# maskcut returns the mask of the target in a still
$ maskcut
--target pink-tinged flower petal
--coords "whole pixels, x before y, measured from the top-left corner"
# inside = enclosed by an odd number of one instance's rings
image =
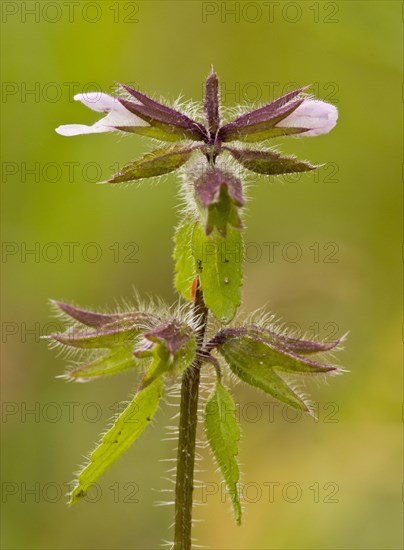
[[[74,96],[74,100],[82,102],[86,106],[91,109],[95,111],[102,112],[108,112],[116,109],[120,104],[117,98],[104,93],[98,92],[89,92],[87,93],[79,93]]]
[[[106,116],[90,126],[78,124],[63,125],[56,128],[56,132],[65,136],[71,136],[84,134],[110,132],[116,130],[115,126],[130,127],[149,126],[148,123],[126,109],[118,99],[103,93],[95,92],[84,94],[75,94],[74,99],[81,102],[88,107],[95,111],[108,113]]]
[[[77,124],[61,125],[54,130],[59,134],[65,136],[72,136],[85,134],[100,133],[112,131],[115,129],[108,127],[97,123],[91,126]]]
[[[318,100],[312,100],[308,99],[303,102],[296,110],[276,125],[278,127],[295,128],[308,128],[309,130],[303,133],[304,136],[316,136],[327,133],[333,129],[336,124],[338,117],[338,110],[334,105]]]

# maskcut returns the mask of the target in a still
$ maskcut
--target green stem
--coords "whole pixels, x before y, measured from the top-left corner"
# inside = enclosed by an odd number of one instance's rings
[[[175,494],[175,525],[174,550],[191,550],[192,511],[194,480],[194,472],[198,402],[201,362],[200,356],[197,354],[197,359],[185,372],[182,379],[181,393],[177,463],[177,472]],[[199,323],[197,334],[197,351],[202,348],[207,322],[208,311],[204,302],[202,291],[197,287],[194,309],[194,317]]]

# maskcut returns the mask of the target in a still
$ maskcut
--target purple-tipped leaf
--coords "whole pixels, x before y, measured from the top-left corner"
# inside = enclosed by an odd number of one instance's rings
[[[290,92],[263,106],[259,108],[249,112],[237,118],[235,122],[240,124],[258,122],[262,121],[277,113],[300,94],[308,87],[306,86]]]
[[[100,377],[112,375],[139,366],[140,362],[133,356],[132,350],[132,346],[122,346],[98,357],[89,363],[83,365],[68,372],[67,377],[72,380],[87,381],[95,379]]]
[[[277,333],[277,332],[268,328],[264,328],[257,325],[248,325],[244,327],[225,329],[217,334],[211,341],[208,347],[210,349],[230,337],[249,336],[256,339],[274,346],[278,349],[284,349],[294,354],[301,355],[319,353],[324,353],[332,350],[341,344],[345,340],[345,335],[339,338],[328,342],[326,341],[308,340]]]
[[[304,401],[273,368],[272,361],[268,361],[267,349],[261,342],[250,339],[246,337],[229,339],[218,348],[234,374],[240,379],[250,385],[263,390],[275,398],[295,408],[308,412],[309,409]]]
[[[274,332],[254,325],[244,327],[223,329],[208,343],[208,349],[217,348],[219,351],[231,341],[235,345],[243,346],[246,350],[250,345],[250,356],[263,365],[284,370],[290,372],[313,374],[325,373],[337,370],[332,364],[314,361],[306,355],[325,352],[337,346],[340,340],[329,343],[324,343],[305,340],[279,335]]]
[[[150,109],[160,113],[160,116],[166,115],[166,121],[174,121],[192,129],[196,124],[201,130],[203,129],[202,125],[191,119],[184,114],[153,99],[129,86],[128,85],[120,84],[120,86],[124,89],[133,97],[137,100],[136,102]]]
[[[160,130],[162,140],[188,139],[195,140],[207,140],[207,134],[206,130],[202,125],[176,110],[166,106],[154,100],[126,85],[121,85],[136,101],[120,98],[119,100],[126,109],[140,118],[152,126]],[[148,133],[147,129],[142,128],[140,132]],[[134,132],[139,132],[135,128]]]
[[[226,237],[228,224],[238,229],[242,229],[242,222],[239,214],[239,210],[244,204],[241,181],[230,173],[216,168],[209,168],[194,182],[195,194],[198,202],[201,208],[201,212],[205,228],[206,235],[209,235],[215,227],[223,237]]]
[[[299,354],[305,354],[320,353],[329,351],[335,348],[343,341],[343,337],[338,339],[327,342],[316,341],[312,340],[307,340],[291,337],[279,335],[278,334],[277,339],[280,345],[284,345],[284,346],[293,352]]]
[[[95,328],[79,329],[74,327],[63,333],[52,334],[49,338],[67,346],[85,349],[100,349],[113,347],[127,343],[134,342],[139,335],[145,330],[150,329],[150,324],[141,320],[134,321],[128,320],[122,320]]]
[[[178,122],[176,123],[172,119],[169,123],[166,118],[170,118],[158,111],[152,111],[147,107],[133,103],[132,101],[121,98],[119,100],[126,109],[150,125],[149,127],[135,127],[117,126],[116,129],[136,133],[157,139],[161,141],[172,141],[189,140],[202,141],[207,139],[205,134],[202,133],[196,124],[191,128]]]
[[[51,302],[69,316],[82,324],[92,327],[98,327],[122,320],[131,320],[141,322],[147,322],[152,316],[138,312],[129,312],[105,314],[80,308],[55,300],[51,300]]]
[[[159,149],[146,154],[142,158],[127,165],[118,173],[104,183],[119,183],[133,181],[140,179],[159,176],[169,173],[178,169],[189,160],[195,148],[191,146],[186,147],[182,146],[173,146],[169,148]]]
[[[261,141],[282,135],[296,134],[307,131],[307,128],[287,127],[277,127],[277,124],[294,112],[304,101],[304,99],[299,99],[273,109],[269,105],[266,110],[262,109],[256,114],[245,115],[226,125],[221,128],[218,135],[221,141],[225,142],[236,140],[251,142]]]
[[[242,166],[254,172],[265,175],[275,175],[309,171],[317,168],[317,166],[312,165],[308,162],[300,160],[292,156],[282,156],[278,153],[273,151],[263,151],[247,149],[236,149],[228,146],[222,148],[229,152]]]

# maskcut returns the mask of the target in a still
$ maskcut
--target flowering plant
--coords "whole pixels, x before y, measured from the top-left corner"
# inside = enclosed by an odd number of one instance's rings
[[[176,288],[186,303],[179,307],[139,306],[115,313],[98,313],[59,302],[52,302],[73,323],[68,331],[50,336],[53,342],[82,352],[86,358],[80,366],[68,370],[65,377],[71,380],[91,380],[129,370],[142,371],[135,396],[104,435],[77,478],[71,497],[71,503],[78,501],[88,489],[141,434],[150,423],[158,407],[166,384],[181,378],[181,393],[175,499],[175,528],[173,549],[189,550],[191,546],[192,501],[198,400],[201,370],[204,366],[217,374],[204,411],[205,433],[232,500],[236,522],[240,525],[242,513],[238,487],[240,473],[237,458],[240,433],[235,414],[235,403],[224,381],[224,373],[227,369],[238,379],[260,389],[291,407],[313,414],[310,404],[292,385],[290,375],[334,375],[341,370],[329,361],[326,354],[340,345],[342,338],[327,342],[299,338],[286,332],[268,315],[239,324],[233,321],[241,300],[242,272],[242,214],[245,203],[244,175],[249,172],[270,176],[313,170],[316,166],[291,156],[283,156],[275,150],[255,145],[280,136],[316,136],[329,132],[336,124],[337,110],[333,105],[311,98],[300,88],[254,110],[242,113],[230,122],[222,123],[218,79],[213,69],[206,81],[203,117],[189,116],[126,85],[120,85],[122,93],[117,98],[104,94],[78,94],[74,98],[94,110],[107,114],[91,126],[72,124],[58,127],[56,131],[65,136],[116,131],[139,134],[165,144],[126,166],[107,181],[111,184],[138,180],[182,170],[182,193],[185,204],[175,238]]]

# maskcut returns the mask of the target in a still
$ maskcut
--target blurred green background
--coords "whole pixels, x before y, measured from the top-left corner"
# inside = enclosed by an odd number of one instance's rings
[[[114,172],[114,166],[136,158],[151,145],[142,137],[109,134],[63,138],[53,128],[66,123],[92,123],[98,116],[71,99],[74,93],[91,90],[111,91],[114,82],[136,83],[142,91],[173,100],[179,95],[201,101],[203,81],[213,63],[220,77],[224,104],[266,102],[297,85],[313,84],[313,93],[337,105],[341,115],[335,131],[323,137],[279,142],[281,150],[326,165],[316,174],[270,182],[260,177],[250,189],[246,233],[250,257],[245,267],[244,311],[264,306],[303,331],[325,337],[350,331],[346,347],[338,359],[350,372],[327,383],[307,383],[307,390],[318,404],[319,420],[288,418],[284,407],[272,408],[267,397],[241,386],[234,387],[244,436],[240,448],[246,513],[243,527],[234,526],[228,502],[218,488],[220,480],[207,450],[201,450],[200,478],[206,487],[195,495],[207,505],[195,508],[197,543],[216,549],[396,549],[402,546],[401,370],[399,360],[401,325],[400,245],[402,140],[401,135],[402,31],[401,2],[236,2],[104,1],[100,2],[3,2],[2,65],[2,221],[3,225],[2,362],[2,544],[4,549],[156,549],[162,540],[171,540],[172,507],[155,507],[155,501],[170,500],[172,483],[164,478],[176,442],[163,440],[175,410],[165,403],[150,431],[99,481],[100,495],[69,510],[66,506],[66,483],[106,426],[116,402],[127,399],[136,386],[136,376],[130,373],[91,384],[69,385],[58,379],[67,362],[38,338],[55,328],[47,300],[52,297],[95,308],[113,307],[117,300],[131,299],[135,287],[142,297],[152,294],[174,302],[172,240],[177,217],[176,176],[158,183],[114,188],[94,184]]]

